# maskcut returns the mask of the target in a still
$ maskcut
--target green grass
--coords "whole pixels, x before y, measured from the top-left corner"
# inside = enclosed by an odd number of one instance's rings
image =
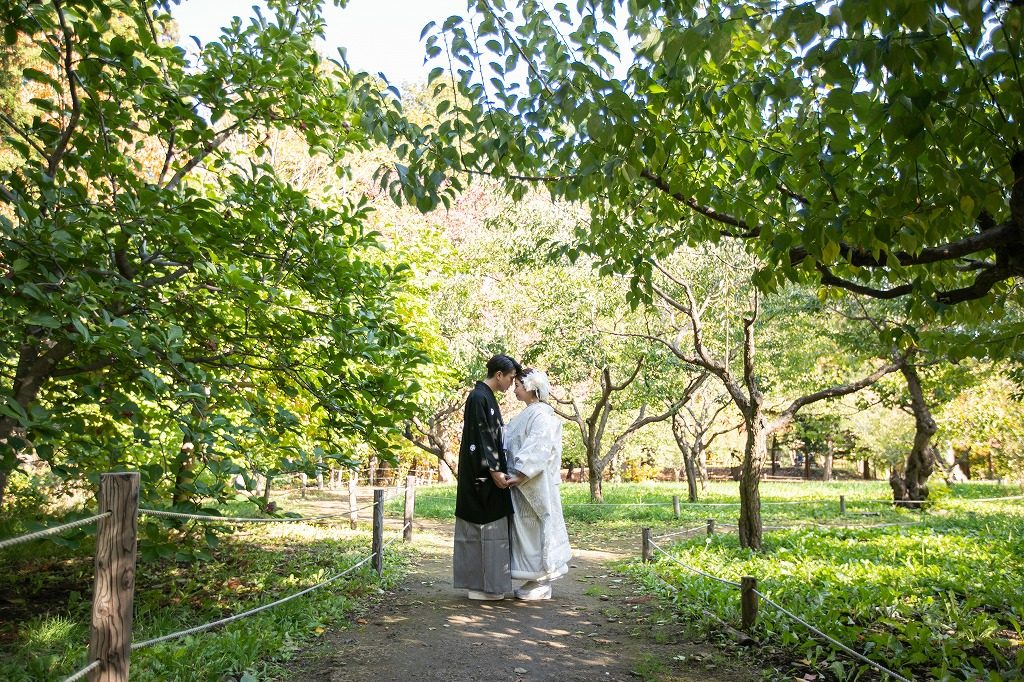
[[[1017,489],[986,485],[963,485],[936,495],[936,503],[927,513],[896,511],[885,513],[923,522],[916,525],[882,528],[796,528],[767,532],[761,552],[740,549],[736,535],[701,536],[665,547],[676,561],[737,583],[743,575],[758,577],[760,592],[843,643],[903,675],[920,679],[965,680],[1021,679],[1024,671],[1024,505],[1021,500],[1002,502],[968,502],[972,498],[1020,493]],[[739,593],[735,588],[704,578],[682,567],[671,558],[660,555],[652,566],[633,562],[629,570],[653,592],[660,593],[691,619],[704,620],[703,610],[708,608],[727,620],[739,623]],[[840,679],[875,678],[866,666],[811,637],[806,628],[763,603],[755,635],[820,672]],[[863,523],[881,522],[876,517]]]
[[[164,558],[137,564],[133,641],[142,641],[229,616],[298,592],[346,569],[369,553],[369,529],[355,531],[323,525],[270,524],[259,527],[243,527],[237,534],[222,536],[217,547],[207,550],[210,560],[187,564]],[[132,652],[131,675],[133,681],[184,679],[215,682],[248,674],[247,680],[280,679],[283,672],[280,664],[331,625],[341,624],[401,576],[404,565],[399,542],[386,551],[385,579],[381,583],[368,565],[314,592],[226,626]],[[11,682],[62,679],[85,664],[92,583],[92,558],[47,542],[21,552],[0,576],[0,628],[0,679]]]

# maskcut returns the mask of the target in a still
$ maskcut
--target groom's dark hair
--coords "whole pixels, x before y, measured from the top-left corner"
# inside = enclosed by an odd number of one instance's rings
[[[503,354],[499,354],[494,356],[488,361],[486,366],[487,372],[487,378],[493,377],[498,371],[506,374],[514,372],[518,375],[522,368],[520,364],[510,356]]]

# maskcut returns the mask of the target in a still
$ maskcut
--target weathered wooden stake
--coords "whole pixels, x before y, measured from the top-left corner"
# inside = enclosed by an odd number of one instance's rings
[[[357,506],[356,481],[354,473],[348,480],[349,513],[350,527],[353,530],[357,528],[358,514]]]
[[[101,474],[99,509],[112,515],[99,520],[96,537],[95,574],[89,649],[89,661],[100,661],[100,666],[89,673],[89,682],[127,682],[131,652],[137,535],[137,520],[140,474],[125,472]]]
[[[410,474],[407,479],[405,494],[403,542],[408,542],[412,541],[413,529],[412,525],[414,517],[416,477]]]
[[[300,473],[300,494],[302,499],[305,499],[306,495],[307,479],[307,473]]]
[[[707,519],[707,535],[709,536],[714,535],[715,531],[715,519]]]
[[[652,560],[651,528],[642,528],[642,560],[644,563],[648,563]]]
[[[846,514],[846,506],[845,495],[840,495],[839,502],[840,512],[841,516]]]
[[[379,577],[383,575],[383,537],[384,515],[384,495],[385,491],[382,489],[374,489],[374,496],[373,518],[372,537],[372,549],[373,557],[372,564]]]
[[[672,499],[673,503],[673,510],[674,518],[679,520],[681,511],[680,508],[680,499],[678,495],[674,495]]]
[[[753,628],[756,623],[758,614],[759,602],[758,594],[756,593],[757,579],[749,576],[741,577],[741,625],[742,629],[749,632]]]

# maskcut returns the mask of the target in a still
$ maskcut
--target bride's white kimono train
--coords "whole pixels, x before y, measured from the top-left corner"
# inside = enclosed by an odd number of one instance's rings
[[[562,423],[549,404],[536,402],[529,405],[505,427],[505,440],[510,473],[518,473],[527,478],[511,489],[514,511],[511,540],[512,549],[511,572],[513,579],[544,582],[556,579],[568,572],[568,563],[572,556],[562,510],[560,495],[562,440]]]

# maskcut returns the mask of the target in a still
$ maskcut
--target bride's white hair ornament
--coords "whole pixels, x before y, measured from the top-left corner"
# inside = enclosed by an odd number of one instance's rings
[[[525,390],[535,393],[540,400],[546,401],[550,395],[550,384],[546,373],[540,370],[533,369],[523,376],[522,380],[522,384]]]

